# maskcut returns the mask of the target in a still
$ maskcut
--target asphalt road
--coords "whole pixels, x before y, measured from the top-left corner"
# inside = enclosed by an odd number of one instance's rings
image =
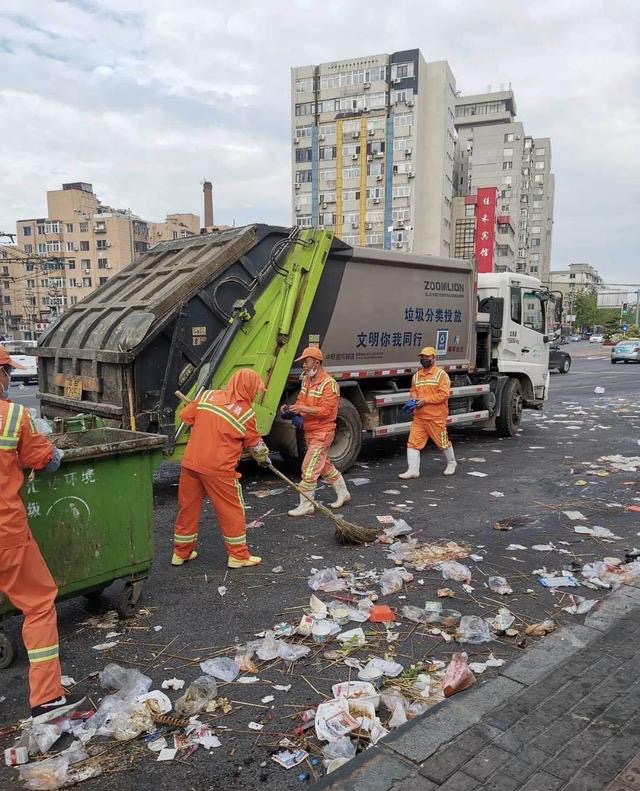
[[[432,449],[423,454],[422,479],[405,483],[396,477],[406,466],[402,439],[367,443],[359,464],[347,477],[369,479],[363,486],[350,485],[353,499],[344,516],[361,524],[376,525],[376,516],[389,514],[408,520],[420,541],[452,539],[469,546],[483,561],[463,560],[472,569],[474,591],[470,594],[435,571],[418,572],[402,592],[381,600],[400,610],[404,604],[424,605],[444,583],[455,590],[455,599],[446,603],[464,613],[491,617],[501,605],[509,607],[521,626],[554,617],[558,623],[583,619],[558,611],[568,600],[540,586],[531,571],[542,566],[558,570],[569,560],[586,562],[621,554],[638,540],[638,515],[623,508],[640,497],[638,473],[615,473],[599,478],[582,465],[609,454],[640,455],[640,366],[610,366],[608,351],[577,344],[565,347],[575,358],[569,375],[552,374],[552,394],[543,414],[527,412],[519,436],[501,440],[492,433],[478,430],[451,434],[460,466],[454,479],[442,477],[443,459]],[[96,680],[87,677],[111,660],[147,671],[156,685],[174,675],[191,683],[200,673],[197,663],[234,644],[283,621],[297,622],[310,595],[307,580],[311,570],[339,565],[349,569],[381,569],[393,566],[381,544],[349,549],[335,544],[332,527],[321,515],[294,521],[285,515],[298,498],[292,493],[260,497],[266,490],[280,487],[279,481],[249,465],[242,471],[249,519],[261,519],[265,525],[249,530],[251,549],[265,559],[260,567],[232,572],[226,570],[222,543],[207,505],[202,524],[198,560],[178,569],[169,566],[178,477],[176,465],[163,465],[155,479],[156,564],[145,588],[144,613],[118,628],[120,643],[107,653],[91,648],[105,641],[106,630],[80,624],[92,615],[105,613],[116,597],[117,585],[107,591],[97,609],[81,598],[58,605],[64,672],[80,682],[76,688],[97,702],[103,694]],[[258,666],[259,684],[222,686],[220,693],[235,703],[227,716],[205,715],[203,719],[228,729],[217,731],[223,747],[208,752],[201,748],[186,760],[156,764],[156,755],[137,744],[109,744],[109,772],[82,785],[88,789],[147,789],[170,786],[198,789],[300,788],[296,770],[285,771],[269,759],[278,741],[299,722],[295,713],[322,700],[336,681],[349,679],[349,667],[326,660],[321,649],[290,667],[279,661]],[[382,626],[369,627],[369,646],[356,655],[362,659],[391,650],[405,667],[428,656],[446,660],[461,648],[401,619],[396,642],[388,643]],[[25,714],[26,659],[22,648],[14,666],[2,672],[0,721],[9,722]],[[503,638],[481,646],[466,645],[471,660],[484,660],[490,652],[505,660],[526,649],[529,642]],[[564,510],[581,510],[587,525],[603,525],[624,538],[611,544],[575,534]],[[501,598],[483,584],[490,575],[506,576],[515,593]],[[493,530],[494,522],[518,516],[523,524],[509,532]],[[552,542],[557,549],[548,552],[532,551],[531,546]],[[18,640],[18,618],[7,623],[8,634]],[[597,599],[607,594],[579,588],[574,592]],[[322,776],[322,766],[303,766],[313,776]],[[272,684],[292,685],[289,692],[274,691]],[[2,769],[0,785],[7,784],[10,770]],[[249,721],[264,725],[260,732],[249,729]],[[527,550],[506,550],[511,543],[526,546]],[[259,701],[271,693],[276,701],[264,704]],[[595,386],[605,387],[605,394],[594,394]],[[270,571],[282,565],[284,573]]]

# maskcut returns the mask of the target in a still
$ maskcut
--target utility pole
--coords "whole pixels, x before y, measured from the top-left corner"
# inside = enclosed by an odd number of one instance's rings
[[[638,328],[640,324],[640,289],[636,289],[636,294],[635,319],[635,326]]]

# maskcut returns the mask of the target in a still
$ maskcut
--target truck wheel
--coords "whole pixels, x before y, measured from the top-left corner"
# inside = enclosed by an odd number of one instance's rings
[[[353,404],[342,396],[339,401],[335,438],[329,453],[329,458],[340,472],[345,472],[354,464],[360,452],[362,443],[362,424],[359,413]]]
[[[496,428],[499,436],[515,436],[521,422],[523,403],[521,385],[518,379],[511,378],[506,384],[502,392],[500,415],[496,419]]]
[[[9,637],[4,632],[0,632],[0,669],[6,669],[13,663],[15,656],[15,648]]]

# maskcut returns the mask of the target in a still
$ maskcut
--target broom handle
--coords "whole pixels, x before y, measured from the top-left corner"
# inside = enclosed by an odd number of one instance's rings
[[[328,517],[334,521],[337,525],[341,525],[339,518],[323,504],[309,497],[307,493],[271,464],[264,465],[272,472],[291,487]]]

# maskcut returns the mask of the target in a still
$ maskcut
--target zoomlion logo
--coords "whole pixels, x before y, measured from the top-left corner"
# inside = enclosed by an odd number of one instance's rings
[[[424,281],[424,286],[425,294],[429,293],[458,294],[464,294],[465,289],[463,282],[439,281],[432,280],[430,281]]]

